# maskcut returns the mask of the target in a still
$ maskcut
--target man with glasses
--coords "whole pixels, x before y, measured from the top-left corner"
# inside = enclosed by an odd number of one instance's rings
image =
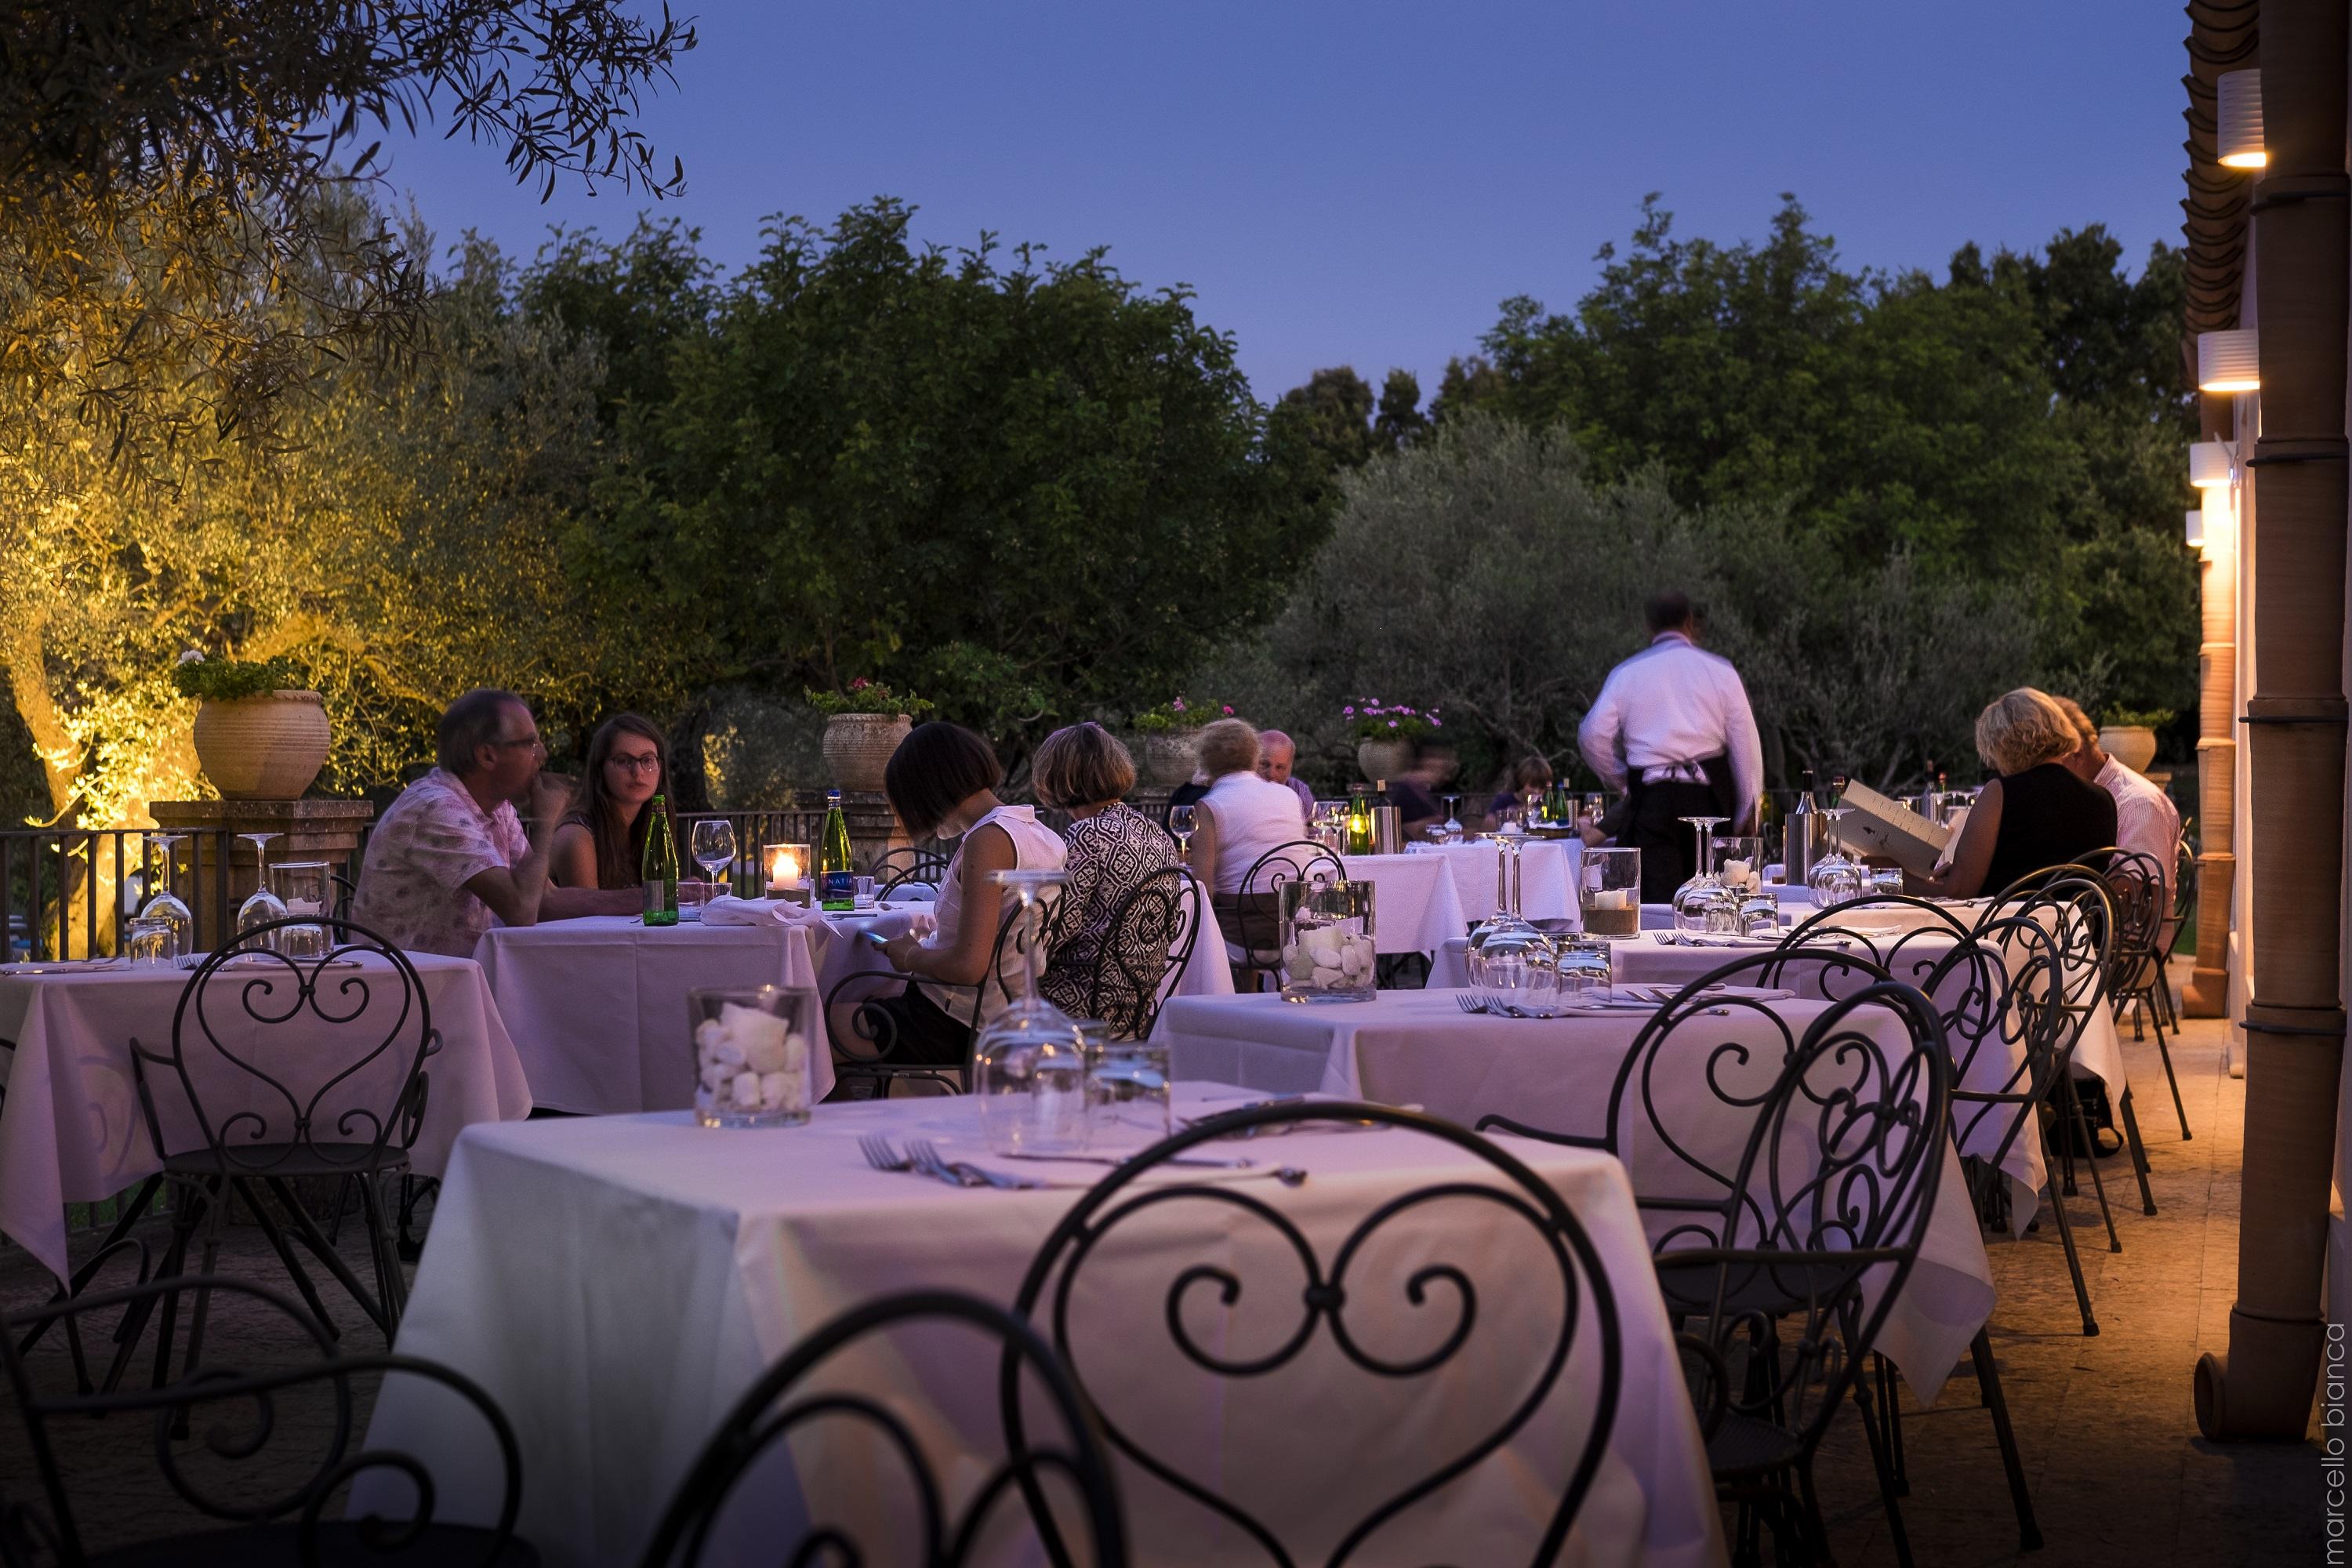
[[[548,878],[549,840],[572,795],[568,784],[541,773],[546,753],[529,707],[511,691],[479,688],[453,701],[438,723],[436,769],[406,788],[378,820],[371,835],[351,918],[404,950],[469,956],[494,915],[506,925],[531,925],[543,919],[635,911],[639,894],[551,887]]]

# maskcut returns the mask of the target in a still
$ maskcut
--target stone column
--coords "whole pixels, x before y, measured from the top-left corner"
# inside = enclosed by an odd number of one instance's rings
[[[2202,581],[2199,780],[2197,949],[2191,975],[2183,989],[2182,1008],[2189,1017],[2222,1017],[2228,1011],[2228,965],[2231,909],[2236,867],[2232,850],[2236,757],[2234,685],[2236,659],[2237,545],[2234,504],[2208,507]],[[2229,528],[2228,535],[2216,539],[2217,525]]]

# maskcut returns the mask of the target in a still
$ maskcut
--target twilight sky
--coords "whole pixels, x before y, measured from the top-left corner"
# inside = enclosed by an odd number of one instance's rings
[[[731,269],[756,252],[762,216],[789,212],[820,219],[882,193],[914,203],[922,238],[961,245],[987,228],[1070,258],[1098,244],[1131,279],[1192,285],[1202,320],[1232,334],[1258,395],[1271,398],[1322,365],[1350,363],[1376,383],[1390,365],[1412,368],[1431,393],[1449,355],[1472,352],[1504,297],[1523,292],[1564,309],[1591,283],[1597,246],[1629,233],[1642,195],[1661,191],[1681,233],[1727,241],[1761,236],[1782,191],[1795,192],[1852,264],[1937,269],[1961,241],[2029,247],[2063,227],[2105,222],[2137,262],[2152,240],[2179,241],[2184,16],[2146,0],[1463,0],[1404,5],[1383,0],[671,0],[699,21],[701,44],[641,119],[662,155],[685,160],[688,192],[656,206],[701,229],[705,251]],[[642,199],[566,185],[546,206],[512,185],[488,149],[429,140],[388,143],[394,188],[410,195],[444,244],[471,226],[527,255],[554,222],[625,233]]]

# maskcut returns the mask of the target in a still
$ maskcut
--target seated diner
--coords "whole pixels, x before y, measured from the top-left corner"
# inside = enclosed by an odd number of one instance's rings
[[[2079,749],[2079,736],[2063,709],[2039,689],[2021,688],[1995,700],[1978,717],[1974,736],[1981,760],[1998,775],[1987,782],[1963,826],[1948,862],[1929,878],[1906,877],[1909,890],[1934,896],[1963,899],[2000,892],[2031,872],[2075,860],[2116,843],[2116,816],[2114,796],[2072,772],[2066,762]]]

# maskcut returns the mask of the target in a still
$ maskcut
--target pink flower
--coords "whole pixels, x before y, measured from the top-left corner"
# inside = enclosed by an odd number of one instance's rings
[[[1352,706],[1349,706],[1343,709],[1343,716],[1348,717],[1353,717],[1356,713],[1356,709]]]
[[[1230,717],[1234,715],[1234,710],[1231,705],[1223,705],[1222,710],[1223,715]]]
[[[1433,715],[1428,721],[1433,728],[1442,728],[1442,721]]]
[[[1398,721],[1392,719],[1388,721],[1388,727],[1391,729],[1399,728]]]
[[[856,691],[864,689],[873,683],[868,678],[860,677],[855,679],[850,684],[849,690]]]
[[[1186,710],[1186,704],[1181,696],[1174,699],[1171,704],[1172,710],[1180,712]]]

